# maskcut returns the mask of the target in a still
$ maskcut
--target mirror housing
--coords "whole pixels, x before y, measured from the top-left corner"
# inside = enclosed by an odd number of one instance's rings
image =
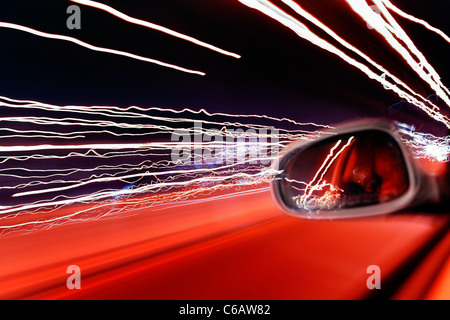
[[[272,194],[276,202],[283,211],[296,217],[312,219],[326,219],[358,217],[394,212],[409,206],[418,201],[422,201],[430,191],[424,192],[428,179],[417,165],[395,129],[395,124],[378,120],[370,120],[342,125],[334,129],[322,132],[318,138],[301,140],[293,142],[284,149],[272,167],[277,173],[271,183]]]

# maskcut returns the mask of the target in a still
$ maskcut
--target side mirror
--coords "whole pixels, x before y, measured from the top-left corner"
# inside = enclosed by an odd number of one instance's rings
[[[424,197],[421,187],[427,179],[415,164],[407,149],[396,133],[392,125],[384,123],[374,123],[373,121],[343,126],[311,142],[297,141],[288,146],[274,166],[278,173],[272,181],[272,192],[276,201],[285,212],[299,217],[320,219],[357,217],[392,212],[409,206],[415,201]]]

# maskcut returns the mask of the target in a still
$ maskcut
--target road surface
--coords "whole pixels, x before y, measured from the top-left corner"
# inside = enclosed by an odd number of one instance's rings
[[[0,299],[259,299],[355,299],[376,297],[391,298],[440,298],[445,292],[449,263],[445,263],[450,243],[448,232],[448,215],[409,213],[402,213],[361,219],[326,221],[303,220],[283,215],[274,204],[267,189],[228,195],[212,195],[204,200],[143,209],[109,218],[71,223],[26,233],[12,232],[0,236]],[[368,277],[367,268],[372,265],[379,265],[381,273],[381,290],[368,290],[366,283]],[[66,269],[73,264],[80,267],[81,289],[68,290],[66,283],[70,275]]]

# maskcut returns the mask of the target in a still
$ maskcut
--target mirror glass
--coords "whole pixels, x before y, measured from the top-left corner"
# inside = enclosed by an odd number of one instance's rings
[[[399,198],[407,192],[409,185],[408,173],[401,149],[395,139],[386,132],[377,130],[367,130],[350,134],[336,135],[291,152],[283,157],[280,162],[280,168],[282,172],[277,178],[278,193],[287,207],[294,210],[307,212],[328,211],[373,205],[387,202]]]

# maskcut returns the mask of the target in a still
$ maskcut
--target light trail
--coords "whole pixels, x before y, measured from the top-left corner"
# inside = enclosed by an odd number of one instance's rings
[[[237,118],[234,114],[216,114],[185,109],[181,112],[173,109],[153,108],[120,108],[112,106],[73,106],[65,107],[2,97],[0,103],[9,108],[29,114],[34,111],[55,113],[55,117],[7,117],[19,123],[32,124],[39,127],[26,132],[38,132],[49,139],[62,134],[67,135],[85,132],[85,136],[74,139],[72,144],[0,145],[0,175],[5,179],[0,192],[10,199],[0,206],[0,233],[16,230],[52,226],[63,223],[104,217],[128,212],[137,208],[150,207],[161,204],[175,205],[179,201],[200,199],[219,190],[228,192],[244,187],[266,186],[277,172],[270,171],[270,161],[277,159],[279,153],[273,152],[272,147],[282,148],[293,140],[314,138],[323,133],[316,129],[324,127],[315,123],[313,131],[296,127],[292,130],[277,128],[281,131],[276,133],[251,131],[256,128],[275,129],[272,125],[258,125],[232,121],[228,123],[248,129],[234,132],[222,121],[213,121],[214,117]],[[182,128],[192,136],[196,133],[203,135],[209,131],[206,127],[179,127],[181,117],[186,123],[221,124],[222,129],[214,132],[223,137],[232,137],[233,141],[203,141],[199,144],[187,143],[180,141],[161,141],[160,138]],[[303,202],[307,207],[314,192],[328,188],[323,197],[316,197],[316,206],[321,201],[330,200],[339,190],[322,178],[338,155],[350,144],[351,140],[335,154],[331,155],[304,190],[306,196]],[[128,130],[140,128],[145,132],[128,133],[132,139],[145,139],[145,142],[115,143],[113,139],[120,139],[121,135],[114,135],[116,129],[78,131],[77,126],[108,127]],[[213,150],[219,146],[224,147],[221,152],[223,162],[203,162],[197,167],[194,149],[200,147],[202,151]],[[269,160],[269,165],[251,165],[249,155],[252,146],[261,148],[267,156],[252,160]],[[170,160],[170,151],[175,147],[190,149],[189,156],[181,161]],[[114,137],[109,143],[82,143],[100,132]],[[288,119],[282,119],[261,115],[249,115],[247,119],[255,118],[278,123],[294,124]],[[68,214],[58,214],[76,204],[89,205],[86,209]],[[153,117],[152,112],[157,112],[158,125],[144,125]],[[238,149],[243,146],[245,159],[236,162]],[[88,165],[74,166],[71,157],[81,164],[86,159],[92,159]],[[211,153],[202,152],[203,161],[209,161],[214,159]],[[145,136],[154,132],[160,133],[149,142]],[[80,114],[77,118],[62,116],[65,114]],[[68,161],[68,167],[61,166],[60,160]],[[92,122],[84,117],[95,116],[97,120]],[[51,126],[50,130],[39,130],[43,126]],[[45,161],[44,167],[35,161]],[[262,140],[250,141],[253,136]],[[13,123],[2,119],[4,124]],[[72,152],[75,150],[86,150],[83,152]],[[60,132],[66,126],[68,131]],[[160,113],[172,114],[167,117]],[[183,118],[183,113],[191,116]],[[244,136],[244,142],[238,140]],[[37,150],[43,154],[34,154]],[[273,137],[276,142],[268,140]],[[5,131],[12,128],[4,127]]]
[[[427,105],[431,105],[432,110],[439,110],[439,108],[433,104],[427,99],[413,91],[407,84],[397,77],[391,73],[381,65],[377,63],[368,56],[354,46],[349,43],[339,36],[319,20],[312,15],[306,11],[296,3],[290,0],[281,0],[298,14],[309,21],[322,30],[347,49],[355,53],[362,58],[372,66],[382,73],[381,79],[385,80],[387,76],[393,80],[396,84],[404,88],[406,91],[417,99],[419,99],[419,104],[423,106],[423,108],[428,108]],[[384,85],[387,90],[390,87]]]
[[[265,157],[253,158],[257,163],[261,160],[275,160],[279,155],[270,148],[280,149],[293,140],[314,138],[324,133],[316,130],[327,126],[313,124],[313,131],[300,128],[312,125],[263,115],[248,115],[242,119],[262,119],[279,124],[297,124],[293,130],[278,128],[271,125],[259,125],[238,121],[214,121],[216,117],[238,119],[239,115],[184,109],[180,111],[174,109],[106,106],[58,106],[33,101],[17,100],[0,96],[0,106],[30,114],[39,111],[41,117],[5,117],[0,119],[0,124],[21,123],[38,126],[32,130],[25,130],[22,134],[39,133],[47,140],[62,135],[67,136],[84,133],[83,137],[74,138],[73,144],[0,145],[0,175],[5,179],[0,191],[11,200],[0,207],[0,226],[5,225],[5,231],[26,226],[54,225],[59,222],[98,217],[132,210],[137,207],[151,207],[157,204],[174,204],[181,199],[201,199],[203,195],[239,187],[263,185],[269,183],[275,172],[269,171],[270,165],[251,165],[249,155],[253,146],[264,150]],[[223,129],[213,132],[224,138],[232,136],[232,141],[203,141],[199,144],[176,141],[164,141],[158,140],[182,128],[192,137],[198,134],[202,136],[208,135],[208,127],[185,127],[186,123],[196,123],[219,126]],[[304,191],[310,195],[319,189],[330,188],[330,194],[326,196],[331,199],[333,186],[322,179],[326,171],[338,155],[330,157]],[[58,210],[77,204],[89,204],[90,208],[83,210],[81,214],[57,216]],[[170,160],[170,152],[175,147],[190,149],[189,156],[181,161]],[[100,134],[113,136],[109,143],[85,143],[93,136]],[[136,142],[128,143],[113,142],[123,136],[111,128],[123,131]],[[226,149],[221,149],[222,162],[216,162],[210,152],[219,146]],[[197,168],[195,148],[201,148],[203,161]],[[90,165],[74,166],[70,159],[76,159],[81,164],[86,159],[92,159]],[[237,154],[243,146],[244,160],[238,161]],[[20,135],[21,130],[3,126],[5,132],[12,130]],[[27,220],[11,227],[10,220]],[[237,127],[247,129],[239,131],[229,130]],[[65,169],[60,160],[67,161],[68,165]],[[80,127],[90,127],[89,130],[76,130]],[[150,122],[158,121],[158,125],[146,125]],[[79,117],[64,117],[65,113]],[[44,167],[35,161],[45,161]],[[133,133],[127,131],[138,129],[143,130]],[[253,129],[267,129],[262,133]],[[38,223],[32,216],[40,216]],[[51,129],[41,130],[42,125]],[[268,129],[280,130],[272,133]],[[88,118],[95,115],[95,121]],[[55,114],[50,117],[43,113]],[[95,127],[106,128],[98,131]],[[49,218],[41,218],[44,213]],[[146,137],[155,137],[149,141]],[[67,127],[66,131],[59,131]]]
[[[76,181],[68,182],[72,185],[62,187],[39,190],[17,193],[13,194],[12,197],[30,196],[29,195],[48,193],[63,191],[70,189],[77,188],[88,184],[106,182],[110,182],[118,180],[124,180],[148,177],[155,177],[165,175],[172,175],[176,174],[181,176],[187,174],[208,173],[212,173],[225,170],[230,168],[244,164],[245,164],[251,160],[243,161],[234,164],[228,165],[211,168],[199,169],[181,170],[181,169],[158,172],[150,172],[140,173],[128,175],[123,175],[116,177],[93,177],[87,181],[80,182]],[[278,157],[270,157],[272,158],[252,159],[253,161],[268,160],[274,160]],[[264,172],[269,172],[269,174],[274,174],[275,172],[269,169]],[[223,179],[227,179],[230,177],[223,177]]]
[[[397,122],[396,125],[399,132],[402,136],[402,140],[405,145],[407,145],[412,152],[414,157],[423,159],[427,159],[431,161],[444,162],[450,161],[450,136],[441,137],[416,131],[415,127],[404,123]]]
[[[143,20],[131,17],[115,9],[110,6],[95,1],[85,0],[69,0],[75,3],[96,8],[107,12],[125,21],[138,25],[165,33],[170,35],[190,42],[202,47],[215,51],[224,55],[230,56],[238,59],[242,57],[235,53],[230,52],[219,48],[210,44],[204,42],[190,36],[183,34],[162,26]]]
[[[174,192],[166,193],[163,199],[158,195],[143,197],[139,197],[116,201],[113,209],[111,204],[105,203],[96,204],[91,208],[78,210],[72,213],[61,216],[45,219],[36,220],[18,223],[5,224],[0,226],[0,235],[12,232],[31,232],[35,230],[49,229],[52,227],[66,223],[72,223],[89,221],[114,217],[121,215],[137,214],[135,212],[143,208],[150,207],[157,211],[161,207],[165,208],[182,207],[196,203],[200,203],[223,199],[233,198],[245,195],[266,192],[271,188],[263,186],[248,190],[235,191],[231,193],[215,195],[215,192],[223,190],[226,186],[219,185],[208,189],[199,188],[189,191]],[[59,209],[55,209],[45,212],[49,214]],[[91,213],[99,210],[102,214],[93,214]],[[84,216],[82,219],[76,218],[80,216]],[[23,227],[30,227],[25,229]]]
[[[312,200],[312,194],[318,190],[322,190],[326,186],[330,187],[330,191],[333,192],[340,189],[323,180],[324,177],[328,170],[341,153],[349,147],[356,137],[352,136],[349,139],[345,145],[344,145],[334,154],[335,150],[342,144],[342,140],[337,141],[335,145],[331,148],[328,154],[320,167],[313,178],[306,186],[304,193],[298,200],[300,207],[306,209],[310,206],[308,202],[319,200],[322,201],[327,201],[330,195],[326,194],[325,196],[315,197]]]
[[[56,34],[49,33],[40,31],[24,26],[12,23],[0,22],[0,28],[6,28],[16,30],[28,33],[45,38],[67,41],[78,45],[94,51],[112,54],[126,57],[150,63],[184,72],[203,76],[206,74],[203,72],[186,68],[154,59],[141,56],[123,51],[107,48],[96,46],[72,37]]]
[[[111,143],[103,144],[69,145],[41,145],[19,146],[0,146],[0,152],[34,151],[41,150],[66,150],[89,149],[98,150],[105,149],[109,150],[128,149],[138,149],[151,147],[154,149],[171,149],[177,146],[181,148],[186,147],[191,147],[193,143],[169,142],[160,143],[156,142],[149,143],[137,143],[117,144]],[[225,141],[220,143],[214,142],[202,142],[202,146],[212,147],[211,148],[224,146],[228,145],[235,146],[235,143]],[[272,146],[283,146],[283,144],[261,143],[255,143],[255,145]],[[247,143],[248,145],[252,145],[252,143]]]
[[[332,128],[325,124],[320,124],[309,122],[300,122],[287,118],[278,118],[267,115],[255,114],[243,114],[217,113],[211,113],[203,109],[197,111],[189,108],[185,108],[180,110],[169,108],[152,107],[146,108],[135,106],[131,106],[126,108],[122,108],[115,106],[77,106],[70,105],[60,106],[29,100],[21,100],[0,96],[0,99],[8,102],[0,102],[0,106],[15,108],[38,108],[44,110],[70,112],[86,114],[99,115],[110,117],[116,116],[132,118],[148,118],[154,120],[158,120],[174,122],[196,122],[195,118],[169,117],[162,117],[150,116],[144,113],[156,111],[166,112],[178,115],[187,113],[198,116],[203,114],[209,117],[214,117],[221,116],[229,118],[253,118],[274,121],[281,123],[286,122],[299,126],[313,126],[319,128]],[[249,128],[265,128],[269,129],[274,127],[257,124],[252,124],[226,121],[222,122],[203,120],[202,122],[206,124],[221,125],[230,125]],[[139,112],[130,112],[130,110],[135,110]],[[280,132],[284,129],[279,128]],[[303,132],[308,132],[304,130]]]
[[[383,3],[386,7],[394,12],[400,16],[411,21],[422,25],[429,30],[433,32],[434,32],[440,36],[446,41],[450,43],[450,37],[441,30],[437,28],[432,26],[427,22],[421,19],[419,19],[401,10],[390,2],[389,0],[382,0]]]
[[[219,191],[228,192],[241,188],[267,185],[274,173],[270,169],[270,162],[278,157],[278,150],[293,140],[305,138],[311,134],[311,124],[302,124],[286,118],[278,118],[261,115],[237,115],[185,109],[181,111],[175,109],[104,106],[60,106],[31,101],[17,100],[0,96],[0,107],[8,108],[13,112],[24,113],[28,116],[15,116],[1,117],[2,128],[0,132],[17,134],[7,145],[0,145],[0,175],[3,181],[0,191],[0,196],[3,200],[0,210],[0,233],[22,228],[52,226],[57,224],[107,216],[141,207],[152,207],[158,204],[174,204],[180,200],[201,198]],[[18,144],[29,135],[39,135],[43,141],[64,137],[72,137],[73,143]],[[278,129],[271,124],[254,124],[242,121],[223,121],[223,119],[260,119],[277,124],[297,124],[294,129]],[[167,141],[178,130],[182,130],[193,138],[199,136],[205,138],[201,142]],[[180,160],[170,159],[173,148],[189,149],[188,157]],[[77,213],[66,214],[68,208],[77,204],[90,207]],[[220,136],[224,141],[211,141],[207,136]],[[107,143],[97,143],[98,137],[103,138],[110,135]],[[197,161],[196,148],[201,150],[202,162]],[[209,131],[212,126],[220,126],[221,130]],[[315,124],[314,129],[327,127]],[[217,159],[217,149],[222,159]],[[120,141],[127,136],[127,142]],[[243,155],[242,159],[238,157],[239,152]],[[40,113],[36,118],[33,113]],[[191,123],[197,124],[186,128]],[[21,130],[22,125],[28,129]],[[213,119],[221,117],[221,121]]]
[[[205,196],[218,191],[231,192],[237,188],[267,185],[275,173],[270,171],[270,162],[278,157],[277,151],[292,141],[300,139],[308,140],[323,134],[319,129],[332,127],[318,124],[301,123],[285,118],[276,118],[264,115],[238,115],[185,109],[181,110],[154,108],[103,106],[57,106],[34,101],[17,100],[0,96],[0,106],[29,115],[25,117],[0,117],[4,132],[14,132],[22,136],[39,133],[45,139],[53,139],[59,136],[78,136],[69,144],[39,144],[27,145],[15,143],[10,145],[0,145],[0,175],[4,181],[0,191],[4,200],[0,209],[0,229],[6,232],[23,228],[53,226],[57,224],[107,216],[128,212],[134,208],[152,207],[161,204],[175,205],[177,201],[201,199]],[[323,179],[325,172],[337,155],[329,158],[317,175],[317,179],[309,184],[305,194],[310,194],[305,203],[309,201],[316,190],[329,188],[325,198],[329,199],[339,190]],[[159,140],[183,129],[190,137],[218,134],[224,141],[201,141],[201,143]],[[268,123],[264,125],[245,122],[243,120],[260,119],[277,124],[296,124],[293,129],[278,128]],[[188,157],[175,161],[170,159],[172,148],[189,149]],[[58,214],[76,204],[90,206],[76,214]],[[251,165],[250,156],[253,146],[262,151],[267,156],[253,158],[257,165]],[[92,139],[96,140],[99,134],[110,137],[107,143],[88,143]],[[211,152],[219,147],[222,162],[215,159]],[[23,131],[9,125],[14,123],[27,125],[27,129]],[[200,147],[202,162],[196,162],[198,155],[193,151]],[[221,127],[212,134],[206,125]],[[122,136],[130,138],[132,142],[121,143]],[[238,152],[243,152],[244,158],[238,162]],[[268,160],[266,165],[257,164],[259,160]],[[222,121],[226,119],[243,119],[240,121]],[[39,112],[39,117],[30,116],[35,112]],[[197,122],[200,126],[185,126]],[[240,131],[232,131],[236,128],[245,128]],[[318,196],[314,204],[320,204]],[[89,164],[82,165],[89,158]]]
[[[269,170],[258,173],[253,175],[244,173],[237,173],[224,178],[222,176],[202,178],[198,178],[185,182],[164,182],[152,184],[133,189],[109,191],[103,191],[82,196],[75,199],[62,200],[29,204],[18,207],[13,207],[5,206],[0,212],[3,215],[19,211],[25,211],[32,209],[44,207],[52,207],[72,204],[77,202],[96,201],[108,198],[122,197],[139,194],[155,189],[168,188],[176,186],[188,186],[195,183],[216,182],[220,182],[227,179],[244,178],[248,178],[251,182],[254,178],[259,183],[263,182],[259,178],[263,177],[267,178],[273,176],[276,172]],[[249,185],[254,183],[246,183]],[[266,180],[267,182],[271,180]]]
[[[346,0],[354,11],[357,13],[377,31],[404,59],[408,64],[436,93],[450,108],[450,99],[448,96],[449,93],[447,89],[442,83],[439,75],[406,33],[400,26],[386,8],[381,0],[374,0],[374,2],[380,10],[382,15],[376,14],[367,4],[364,0]]]
[[[290,0],[282,0],[293,10],[320,28],[346,48],[357,54],[373,67],[377,68],[380,73],[374,72],[371,68],[351,57],[343,51],[309,30],[307,26],[294,17],[267,0],[237,0],[245,5],[263,13],[282,24],[293,31],[300,37],[329,52],[335,54],[350,65],[357,68],[370,78],[382,84],[385,89],[391,90],[404,99],[417,106],[432,118],[443,123],[450,129],[450,119],[445,115],[441,113],[439,108],[411,89],[402,81],[390,73],[383,67],[344,40],[324,24],[301,8],[298,4]],[[443,86],[438,75],[420,52],[388,12],[380,1],[375,2],[381,7],[384,16],[387,16],[388,21],[384,20],[369,7],[366,2],[357,0],[348,0],[349,5],[368,23],[374,27],[405,60],[420,77],[429,84],[432,89],[450,105],[447,88]],[[407,48],[403,47],[394,37],[393,33],[407,44]],[[419,62],[415,61],[408,49],[418,58]],[[388,81],[387,77],[391,78],[394,82]]]

